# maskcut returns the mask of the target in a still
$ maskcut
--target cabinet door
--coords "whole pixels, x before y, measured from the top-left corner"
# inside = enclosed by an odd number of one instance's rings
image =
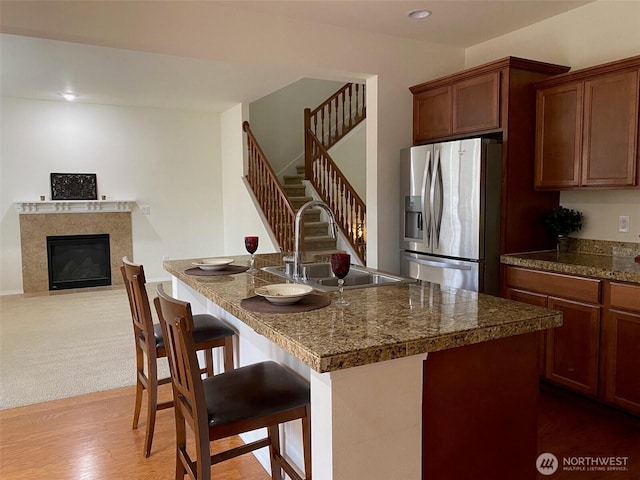
[[[640,374],[638,370],[640,365],[640,314],[613,310],[609,310],[605,320],[606,350],[606,378],[605,401],[636,413],[640,413]]]
[[[509,288],[506,291],[505,298],[516,301],[532,305],[543,307],[547,307],[547,296],[530,292]],[[546,331],[542,330],[537,332],[538,340],[538,374],[543,377],[545,373],[546,340],[545,339]]]
[[[582,123],[583,85],[580,81],[537,91],[536,117],[535,186],[540,188],[561,187],[574,187],[579,185],[580,179],[580,171]]]
[[[624,283],[610,282],[607,291],[607,301],[609,309],[605,318],[603,332],[604,391],[605,401],[640,415],[640,374],[638,370],[640,363],[640,286]]]
[[[415,95],[413,111],[414,116],[413,123],[414,127],[413,138],[414,144],[424,143],[435,138],[447,136],[451,134],[452,126],[451,101],[451,87],[445,85],[445,87],[434,89]]]
[[[548,308],[561,311],[563,315],[563,326],[547,330],[546,355],[546,378],[552,381],[588,395],[596,396],[597,392],[600,316],[600,307],[556,298],[548,297]]]
[[[495,129],[500,127],[499,117],[500,91],[500,72],[497,71],[455,83],[452,88],[453,110],[453,134]]]
[[[584,128],[582,152],[582,185],[605,186],[632,186],[636,184],[638,115],[638,71],[627,71],[598,77],[585,81],[584,106]]]

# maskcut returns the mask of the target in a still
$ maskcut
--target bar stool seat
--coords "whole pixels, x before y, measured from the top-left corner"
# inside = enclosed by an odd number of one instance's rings
[[[211,341],[222,339],[226,337],[232,336],[236,333],[228,324],[214,316],[209,314],[194,314],[193,319],[195,328],[193,333],[194,341],[197,345],[203,345]],[[158,322],[154,327],[154,336],[156,349],[165,349],[165,344],[161,326]],[[143,339],[144,339],[144,333],[140,332]]]
[[[203,386],[205,401],[207,407],[208,425],[218,427],[271,415],[308,405],[310,400],[309,385],[277,363],[272,361],[267,361],[238,368],[230,372],[203,379]],[[234,396],[229,399],[231,392]]]

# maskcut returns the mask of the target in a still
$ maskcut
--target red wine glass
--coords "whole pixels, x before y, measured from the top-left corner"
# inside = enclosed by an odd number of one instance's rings
[[[258,236],[245,236],[244,239],[246,249],[251,255],[249,272],[255,272],[254,263],[254,254],[258,248]]]
[[[347,275],[350,269],[350,255],[346,253],[335,253],[331,255],[331,270],[338,279],[338,283],[340,298],[334,304],[344,307],[350,304],[344,299],[343,294],[344,279]]]

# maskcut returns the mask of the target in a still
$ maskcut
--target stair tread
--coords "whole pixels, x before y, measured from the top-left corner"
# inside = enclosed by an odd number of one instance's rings
[[[305,241],[308,240],[323,240],[330,239],[335,240],[333,239],[335,238],[330,235],[305,235]]]

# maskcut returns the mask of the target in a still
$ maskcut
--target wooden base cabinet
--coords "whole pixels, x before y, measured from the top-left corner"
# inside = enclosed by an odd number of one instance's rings
[[[502,297],[533,305],[545,307],[563,312],[563,326],[551,329],[540,335],[538,348],[539,374],[544,379],[574,391],[594,398],[640,416],[640,285],[573,276],[503,265],[502,270],[503,283]]]
[[[603,394],[606,402],[610,403],[632,412],[640,414],[640,286],[614,282],[610,282],[605,289],[605,297],[608,307],[605,315],[603,333]]]
[[[510,299],[563,312],[563,326],[548,330],[539,351],[544,357],[544,361],[539,357],[544,378],[550,381],[586,395],[595,397],[598,392],[598,380],[601,308],[600,303],[601,284],[599,280],[538,271],[516,267],[503,267],[505,289],[502,296]]]
[[[546,340],[546,362],[545,377],[553,382],[589,396],[596,396],[598,391],[598,371],[600,324],[600,306],[575,302],[549,296],[547,308],[563,312],[563,327],[548,330]]]

